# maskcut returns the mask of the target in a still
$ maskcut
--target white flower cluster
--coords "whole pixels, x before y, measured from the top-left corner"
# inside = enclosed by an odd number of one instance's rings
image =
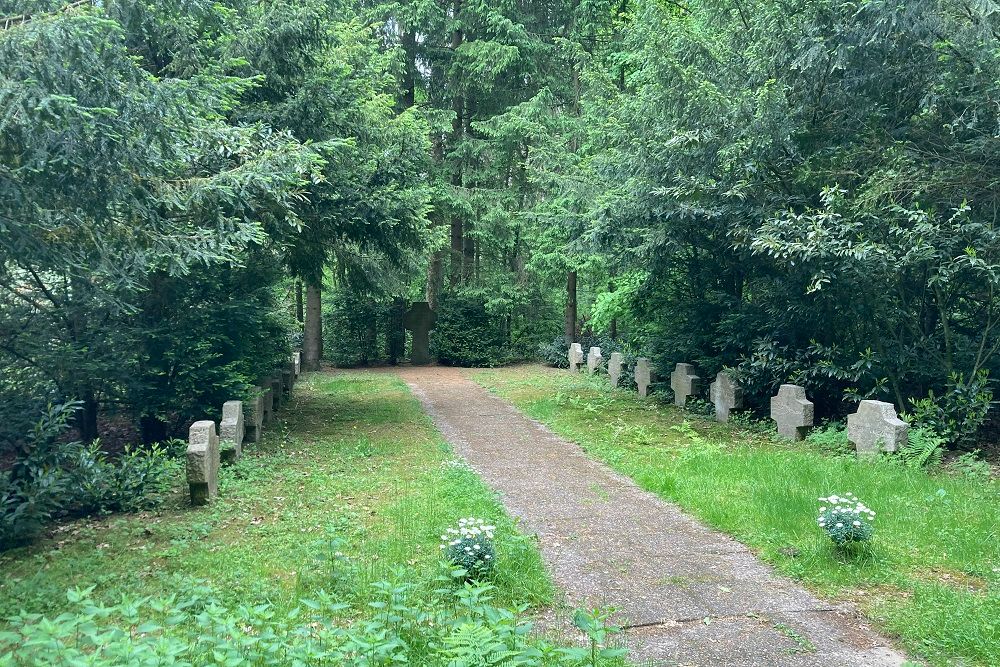
[[[831,507],[821,506],[819,511],[820,515],[817,521],[819,526],[826,528],[832,527],[837,528],[843,528],[848,524],[854,527],[861,527],[863,522],[874,520],[876,513],[866,506],[852,493],[847,493],[842,496],[834,495],[819,499],[820,502],[829,503]]]
[[[471,517],[458,520],[458,528],[448,528],[445,534],[441,535],[441,543],[440,548],[443,550],[465,544],[462,550],[466,553],[471,555],[481,550],[483,540],[493,540],[495,526],[489,525],[482,519]],[[484,560],[491,560],[491,554],[484,554]]]

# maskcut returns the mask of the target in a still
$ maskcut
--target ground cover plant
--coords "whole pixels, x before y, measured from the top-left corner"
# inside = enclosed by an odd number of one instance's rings
[[[159,512],[66,524],[33,546],[7,552],[0,559],[4,576],[0,589],[0,664],[53,664],[93,654],[108,664],[126,658],[171,657],[200,664],[211,656],[228,664],[291,664],[296,658],[322,664],[388,664],[404,657],[417,664],[491,664],[478,654],[523,656],[526,664],[578,664],[571,653],[527,637],[527,612],[553,602],[553,590],[534,545],[518,532],[495,498],[470,469],[456,460],[400,381],[388,375],[317,375],[299,384],[285,420],[269,431],[261,445],[223,472],[221,498],[205,510],[187,508],[179,476],[174,480],[178,492]],[[488,579],[474,583],[441,566],[440,535],[469,515],[488,518],[496,557]]]
[[[996,510],[1000,499],[1000,482],[977,475],[947,474],[908,466],[904,461],[860,461],[851,453],[819,443],[790,443],[773,439],[769,426],[724,425],[654,401],[640,401],[630,392],[609,390],[607,380],[532,366],[478,372],[476,380],[564,436],[579,443],[587,453],[636,480],[642,487],[676,503],[707,523],[738,538],[781,571],[800,580],[823,596],[852,601],[884,631],[898,636],[908,651],[936,665],[1000,665],[1000,519]],[[877,513],[877,527],[863,549],[846,551],[837,547],[817,521],[818,498],[851,494]]]

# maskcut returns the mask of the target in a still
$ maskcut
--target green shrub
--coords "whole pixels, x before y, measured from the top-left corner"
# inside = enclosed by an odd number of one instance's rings
[[[48,407],[27,439],[25,448],[10,470],[0,472],[0,551],[29,542],[53,519],[66,516],[78,516],[115,511],[135,511],[156,505],[170,469],[166,455],[158,448],[137,451],[129,450],[116,459],[110,459],[96,441],[88,445],[76,441],[66,442],[61,439],[78,404],[71,403]]]
[[[986,370],[982,371],[970,380],[959,374],[952,374],[943,393],[938,397],[931,390],[926,398],[918,399],[911,399],[912,411],[908,419],[915,425],[925,427],[941,436],[948,445],[966,444],[974,440],[976,433],[985,421],[991,405],[993,396]]]
[[[492,367],[507,363],[512,360],[507,348],[506,328],[503,319],[490,313],[481,297],[474,291],[452,291],[441,296],[435,329],[431,333],[431,353],[441,364],[470,367]]]

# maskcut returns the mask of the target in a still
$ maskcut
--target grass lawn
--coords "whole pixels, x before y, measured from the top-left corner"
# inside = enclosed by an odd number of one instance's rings
[[[190,508],[183,493],[183,473],[177,465],[176,492],[160,511],[66,524],[35,545],[0,555],[0,618],[24,612],[54,615],[74,607],[66,591],[91,588],[94,604],[115,604],[123,598],[160,597],[177,592],[204,591],[228,610],[267,603],[274,614],[290,612],[305,598],[331,593],[344,625],[357,624],[380,613],[389,619],[403,596],[408,606],[432,612],[442,588],[439,543],[441,534],[463,516],[483,517],[497,525],[497,568],[493,578],[493,603],[499,607],[547,606],[554,592],[534,544],[518,534],[510,518],[478,477],[457,461],[403,383],[390,374],[340,373],[303,376],[292,402],[279,413],[280,419],[237,465],[222,469],[219,500],[206,508]],[[398,588],[387,595],[384,580]],[[0,664],[6,650],[0,636]]]
[[[707,523],[743,541],[782,572],[800,580],[823,596],[855,602],[883,631],[898,636],[907,650],[935,665],[1000,665],[1000,482],[912,470],[891,462],[860,462],[853,456],[833,456],[805,443],[781,442],[765,430],[724,425],[651,400],[641,401],[634,392],[610,389],[605,375],[595,378],[532,365],[476,373],[475,380],[585,449],[591,455],[636,480],[644,488],[674,502]],[[820,496],[854,493],[877,512],[875,538],[869,553],[848,557],[835,550],[816,524]]]

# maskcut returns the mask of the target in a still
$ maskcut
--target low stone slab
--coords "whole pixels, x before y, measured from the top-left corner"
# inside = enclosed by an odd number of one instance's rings
[[[848,440],[855,445],[859,456],[874,455],[880,451],[893,452],[905,445],[908,439],[908,425],[897,416],[895,406],[891,403],[872,400],[861,400],[857,412],[848,416]]]
[[[797,441],[803,439],[814,422],[814,404],[806,399],[805,387],[788,384],[784,384],[780,386],[778,394],[771,398],[771,417],[776,423],[779,434]]]
[[[285,400],[282,381],[280,375],[270,377],[269,382],[271,390],[273,411],[277,412]]]
[[[598,371],[603,364],[604,359],[602,355],[601,348],[594,346],[596,347],[591,347],[587,356],[587,363],[588,373],[593,374]]]
[[[638,392],[640,396],[644,398],[648,396],[648,389],[652,379],[652,372],[650,362],[648,358],[638,358],[636,365],[634,374]]]
[[[679,407],[685,407],[688,396],[693,396],[698,393],[700,386],[701,378],[695,374],[695,370],[693,364],[683,363],[678,363],[670,376],[670,385],[674,393],[674,404]]]
[[[273,420],[274,416],[273,396],[269,380],[265,381],[258,389],[261,393],[263,410],[262,421],[263,424],[268,424]]]
[[[220,463],[219,439],[214,421],[205,420],[196,422],[189,428],[189,442],[186,453],[186,471],[192,504],[196,506],[204,505],[218,496],[218,472]]]
[[[259,442],[262,435],[262,430],[264,419],[264,397],[259,388],[255,388],[255,392],[258,392],[254,398],[246,403],[246,418],[244,424],[245,429],[244,436],[244,442],[255,443]]]
[[[717,374],[716,379],[710,386],[710,399],[715,408],[715,417],[718,422],[728,422],[730,411],[734,409],[742,409],[744,405],[743,389],[727,372],[722,371]]]
[[[569,366],[570,370],[575,372],[579,371],[584,361],[584,354],[581,345],[578,343],[572,343],[569,348],[568,353]]]
[[[619,381],[622,373],[624,360],[623,354],[619,352],[613,352],[610,356],[608,364],[608,372],[610,383],[613,388],[617,388],[619,385]]]
[[[227,401],[223,407],[223,416],[219,426],[220,456],[222,460],[228,463],[234,462],[241,457],[244,438],[244,418],[242,401]]]

